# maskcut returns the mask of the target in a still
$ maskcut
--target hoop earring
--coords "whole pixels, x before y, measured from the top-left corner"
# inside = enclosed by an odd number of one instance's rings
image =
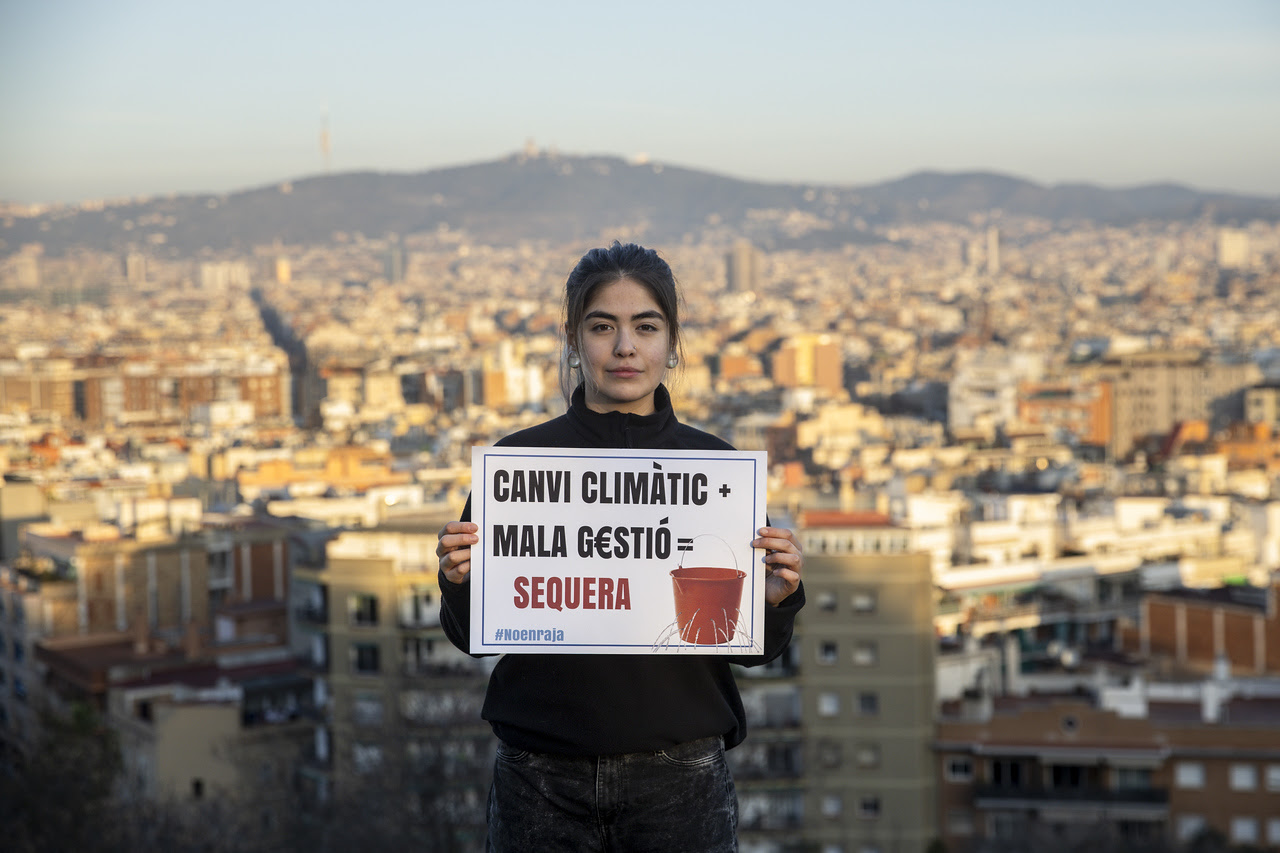
[[[679,363],[679,359],[677,355],[673,351],[669,356],[666,362],[667,369],[673,369],[677,367]]]
[[[566,361],[569,368],[572,369],[579,369],[581,365],[581,361],[579,356],[575,351],[570,350],[567,355]]]

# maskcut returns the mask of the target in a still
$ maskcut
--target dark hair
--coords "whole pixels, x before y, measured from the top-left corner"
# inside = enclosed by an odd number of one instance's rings
[[[670,349],[681,354],[679,315],[679,293],[674,275],[670,267],[655,250],[632,243],[623,244],[616,240],[607,248],[595,248],[584,254],[566,280],[563,310],[567,345],[577,347],[578,328],[595,291],[601,286],[628,279],[646,287],[667,320]],[[573,390],[570,372],[562,358],[560,374],[561,388],[567,403]]]

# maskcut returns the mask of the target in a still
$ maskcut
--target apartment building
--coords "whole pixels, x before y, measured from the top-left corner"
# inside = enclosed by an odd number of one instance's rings
[[[16,476],[6,476],[0,483],[0,562],[11,563],[21,554],[20,529],[27,524],[48,519],[47,499],[41,486],[34,482],[24,480]]]
[[[1044,358],[1040,354],[992,349],[964,350],[957,353],[957,368],[948,390],[948,428],[953,431],[974,429],[991,430],[1018,422],[1019,385],[1039,382],[1044,373]]]
[[[298,451],[288,457],[264,458],[250,462],[233,473],[242,496],[247,500],[280,495],[319,495],[330,489],[341,493],[362,493],[379,486],[400,486],[412,482],[412,473],[393,469],[390,454],[373,448],[361,446],[309,447]]]
[[[224,654],[215,660],[198,657],[162,673],[142,675],[114,686],[109,692],[107,721],[119,734],[123,765],[123,787],[129,796],[169,802],[191,802],[209,798],[228,798],[252,806],[256,825],[279,823],[282,817],[278,809],[288,803],[293,771],[309,743],[315,726],[312,679],[284,645]]]
[[[1004,849],[1011,843],[1032,846],[1091,845],[1103,850],[1139,849],[1148,844],[1188,845],[1207,828],[1221,833],[1232,845],[1276,846],[1280,839],[1280,683],[1232,684],[1217,679],[1201,684],[1148,685],[1138,682],[1093,696],[1040,694],[1022,697],[999,697],[967,716],[958,703],[947,708],[939,722],[936,749],[940,834],[948,849],[957,853]]]
[[[144,423],[190,419],[198,406],[220,401],[242,401],[250,404],[259,419],[288,418],[292,413],[291,375],[283,352],[247,352],[219,361],[189,361],[143,357],[130,358],[89,356],[76,359],[45,359],[8,363],[0,378],[0,412],[26,412],[94,425]]]
[[[170,535],[142,526],[156,535],[124,536],[116,526],[97,524],[76,528],[50,523],[30,524],[23,531],[24,557],[0,577],[0,739],[13,749],[27,749],[39,735],[39,710],[59,705],[57,691],[105,707],[111,662],[129,662],[135,646],[151,650],[147,654],[211,643],[284,644],[287,638],[288,529],[248,518],[209,517],[203,529]]]
[[[797,626],[798,685],[804,736],[804,840],[824,853],[860,853],[923,850],[935,836],[933,760],[930,753],[933,725],[936,638],[933,625],[933,582],[930,555],[908,551],[910,532],[892,524],[887,516],[868,512],[809,511],[799,515],[800,534],[806,557],[805,576],[808,604]]]
[[[821,334],[799,334],[786,337],[772,356],[771,377],[779,388],[795,388],[806,387],[817,388],[834,397],[843,396],[843,355],[839,338],[833,335]]]
[[[1245,396],[1245,421],[1249,423],[1262,423],[1270,425],[1274,433],[1280,433],[1280,382],[1265,382],[1246,389]]]
[[[1206,589],[1177,588],[1144,595],[1137,636],[1129,635],[1129,642],[1135,652],[1147,657],[1163,658],[1184,669],[1206,672],[1220,663],[1242,674],[1280,675],[1280,571],[1272,573],[1271,586],[1261,588],[1242,585],[1229,585]]]
[[[491,764],[492,736],[479,714],[487,673],[486,665],[454,649],[440,628],[435,533],[446,519],[418,519],[401,527],[344,532],[328,543],[322,564],[295,568],[294,611],[294,645],[309,658],[315,674],[315,694],[320,716],[313,733],[313,747],[302,772],[321,800],[375,777],[401,773],[413,790],[448,786],[454,791],[460,827],[483,823],[483,806]]]
[[[1261,381],[1262,375],[1258,366],[1250,361],[1232,362],[1215,360],[1198,351],[1136,353],[1105,360],[1098,368],[1098,377],[1112,385],[1113,424],[1108,452],[1113,459],[1126,459],[1143,441],[1164,437],[1180,422],[1206,419],[1214,430],[1245,417],[1245,390]]]
[[[1019,422],[1024,424],[1047,427],[1067,433],[1083,444],[1104,447],[1110,442],[1112,422],[1112,389],[1109,383],[1096,381],[1082,382],[1073,377],[1077,381],[1025,383],[1019,388],[1017,408]]]

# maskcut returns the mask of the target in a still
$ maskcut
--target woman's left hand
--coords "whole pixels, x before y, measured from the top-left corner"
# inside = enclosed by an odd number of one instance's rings
[[[803,553],[793,531],[784,528],[764,527],[758,530],[758,538],[752,541],[752,547],[765,550],[764,562],[767,570],[766,591],[766,601],[772,606],[776,606],[798,589],[803,562]]]

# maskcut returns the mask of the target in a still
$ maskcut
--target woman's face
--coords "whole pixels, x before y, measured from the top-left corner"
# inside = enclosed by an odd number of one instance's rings
[[[599,412],[616,411],[647,414],[654,412],[654,391],[664,378],[671,345],[668,320],[647,288],[631,279],[622,279],[596,289],[587,305],[576,336],[585,388],[585,401],[588,408]]]

